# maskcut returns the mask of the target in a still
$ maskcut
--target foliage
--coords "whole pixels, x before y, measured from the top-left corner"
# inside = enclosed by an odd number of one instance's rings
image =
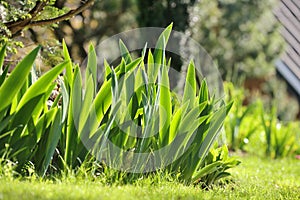
[[[285,157],[290,155],[294,155],[297,150],[299,151],[300,145],[296,142],[299,140],[300,130],[298,123],[290,122],[286,123],[278,121],[276,115],[276,109],[274,106],[270,114],[266,115],[262,108],[261,115],[261,119],[266,138],[266,156],[272,157],[276,159],[276,158]]]
[[[253,134],[257,131],[260,124],[255,121],[251,122],[251,124],[246,124],[249,123],[249,119],[246,118],[250,115],[255,115],[255,109],[259,103],[254,102],[249,105],[245,106],[243,105],[245,98],[246,91],[242,88],[238,88],[234,87],[233,83],[227,81],[224,85],[225,92],[226,94],[227,102],[234,100],[234,104],[228,117],[225,121],[225,129],[227,133],[228,138],[229,149],[234,151],[239,149],[244,150],[245,145],[249,143],[249,140]]]
[[[198,183],[202,184],[202,187],[208,187],[217,182],[218,180],[231,175],[227,170],[236,166],[240,164],[240,161],[239,161],[233,157],[229,158],[228,150],[226,145],[223,145],[223,146],[217,149],[212,149],[209,153],[199,171],[199,172],[196,178],[195,176],[196,183]]]
[[[98,93],[94,94],[95,88],[96,58],[91,48],[86,77],[85,97],[81,97],[81,80],[79,68],[75,68],[74,74],[67,74],[72,70],[67,70],[65,85],[70,87],[67,93],[69,101],[68,118],[66,138],[70,138],[66,143],[65,160],[68,165],[72,165],[76,161],[78,153],[78,145],[79,138],[93,142],[93,138],[88,135],[101,139],[101,141],[94,142],[94,152],[99,152],[98,158],[106,160],[108,166],[118,166],[120,162],[125,162],[123,152],[114,152],[114,161],[108,160],[112,152],[103,149],[110,149],[107,139],[120,148],[132,153],[134,157],[126,157],[126,163],[130,166],[124,170],[140,172],[147,171],[147,166],[151,161],[153,155],[150,153],[168,146],[169,150],[159,157],[163,164],[157,166],[161,169],[171,156],[175,161],[167,166],[168,172],[176,174],[180,172],[180,179],[188,182],[192,181],[212,144],[216,137],[227,111],[232,105],[218,107],[214,99],[210,99],[205,81],[201,85],[198,97],[196,93],[196,81],[194,64],[190,62],[182,103],[174,105],[169,87],[168,69],[171,63],[166,61],[164,49],[170,35],[171,27],[170,25],[162,34],[158,40],[154,54],[148,52],[148,70],[145,69],[144,56],[133,60],[122,42],[120,44],[124,57],[120,64],[114,70],[106,62],[106,79],[100,88]],[[141,128],[131,125],[127,125],[130,121],[141,126]],[[140,156],[145,152],[149,152],[148,156]],[[144,136],[140,139],[136,134]],[[134,178],[140,174],[132,174]],[[190,123],[192,118],[195,123]],[[89,124],[95,124],[92,128]],[[101,123],[100,127],[95,125]],[[78,131],[75,137],[74,132]],[[179,146],[173,145],[182,144]]]
[[[0,126],[1,130],[1,157],[17,163],[17,171],[23,170],[30,163],[39,175],[45,175],[51,164],[61,172],[77,169],[93,156],[105,166],[110,167],[123,160],[125,153],[110,151],[108,140],[127,152],[132,152],[134,156],[125,158],[129,168],[124,168],[125,172],[135,170],[133,174],[127,173],[129,178],[139,178],[144,176],[143,172],[148,171],[147,164],[152,162],[151,157],[154,151],[167,147],[167,151],[158,155],[160,163],[157,167],[175,175],[179,174],[179,180],[188,183],[196,181],[200,178],[204,181],[202,168],[204,162],[211,164],[218,163],[210,172],[218,175],[207,183],[211,183],[225,175],[224,171],[231,167],[235,166],[236,160],[227,161],[227,151],[223,151],[211,153],[213,159],[205,162],[205,158],[214,142],[223,123],[224,119],[232,104],[220,103],[210,96],[205,80],[203,80],[198,92],[196,86],[195,67],[192,60],[188,69],[183,97],[177,101],[172,101],[175,95],[170,90],[168,72],[171,63],[166,61],[165,52],[166,43],[171,33],[172,24],[160,36],[153,54],[148,50],[147,63],[143,63],[146,55],[146,46],[141,56],[133,61],[124,44],[120,41],[120,47],[123,57],[122,62],[114,69],[105,62],[105,80],[98,88],[97,75],[97,58],[94,48],[90,47],[89,57],[85,77],[85,84],[83,86],[79,65],[72,65],[65,43],[63,49],[66,62],[58,65],[34,82],[29,74],[39,48],[34,50],[22,60],[7,78],[7,69],[1,74],[2,82],[0,89],[0,110],[3,115]],[[45,105],[55,85],[54,81],[64,68],[66,72],[60,79],[61,91],[50,108]],[[141,127],[127,126],[129,120]],[[3,62],[5,46],[0,53]],[[147,156],[140,156],[147,152]],[[111,155],[114,159],[110,160]]]
[[[230,1],[226,0],[211,1],[207,0],[200,0],[195,7],[191,8],[191,13],[190,33],[209,53],[216,61],[220,68],[222,75],[228,80],[236,82],[240,79],[240,75],[244,73],[247,77],[260,76],[265,76],[274,73],[274,66],[273,61],[278,58],[283,48],[283,41],[278,30],[279,26],[279,22],[274,17],[272,12],[277,0],[271,0],[264,1],[256,0],[247,1],[233,0]]]
[[[271,111],[265,107],[261,99],[257,99],[257,101],[247,105],[242,105],[245,100],[246,92],[242,89],[234,87],[232,83],[225,83],[225,89],[227,96],[227,102],[230,101],[235,100],[229,116],[225,121],[224,127],[226,131],[228,142],[230,149],[235,151],[240,150],[261,155],[264,155],[268,157],[277,158],[296,155],[300,149],[299,142],[300,132],[300,128],[297,121],[282,121],[278,118],[278,114],[276,104],[273,104]],[[261,151],[263,148],[265,151]]]
[[[38,47],[25,57],[15,68],[12,73],[8,75],[8,68],[7,66],[1,74],[0,97],[1,107],[0,105],[1,118],[0,154],[2,158],[19,163],[17,169],[19,172],[30,161],[34,162],[38,172],[43,172],[48,168],[60,136],[60,108],[56,106],[57,102],[50,108],[47,107],[47,101],[54,87],[53,81],[62,71],[65,67],[66,63],[62,63],[45,74],[37,81],[35,75],[32,71],[32,66],[40,48]],[[3,63],[5,51],[5,45],[1,51],[1,69]]]

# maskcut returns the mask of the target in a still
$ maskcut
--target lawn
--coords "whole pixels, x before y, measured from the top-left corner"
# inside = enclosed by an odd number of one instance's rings
[[[232,182],[222,185],[216,186],[212,189],[208,190],[202,190],[198,187],[186,186],[176,183],[164,181],[144,181],[135,185],[111,186],[105,186],[99,181],[80,180],[70,178],[64,181],[47,181],[29,180],[23,181],[5,178],[0,179],[0,199],[142,199],[234,199],[300,199],[300,161],[295,159],[287,158],[279,160],[274,160],[250,156],[240,156],[242,164],[232,170]]]

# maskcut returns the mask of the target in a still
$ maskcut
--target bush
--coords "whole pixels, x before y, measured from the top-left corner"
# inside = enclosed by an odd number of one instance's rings
[[[97,159],[101,165],[113,170],[117,169],[125,172],[126,177],[135,179],[158,170],[162,170],[178,177],[180,181],[187,183],[200,182],[212,183],[225,175],[227,169],[239,163],[234,159],[229,159],[225,150],[210,153],[215,159],[205,159],[216,139],[225,117],[232,105],[221,102],[210,97],[206,82],[203,80],[198,91],[196,82],[194,62],[190,62],[186,78],[186,83],[182,99],[173,100],[177,96],[170,89],[168,72],[170,65],[165,56],[165,47],[171,32],[171,24],[160,36],[153,54],[148,50],[147,63],[143,62],[146,56],[146,46],[140,58],[133,60],[124,44],[120,40],[120,47],[123,58],[118,66],[113,68],[105,61],[105,79],[98,91],[97,70],[97,58],[94,48],[90,47],[85,78],[85,84],[83,84],[79,66],[71,64],[70,58],[65,43],[63,51],[66,61],[34,81],[30,70],[39,49],[37,48],[24,58],[7,78],[6,69],[1,75],[2,83],[0,89],[0,110],[3,114],[0,125],[1,129],[0,156],[17,162],[17,170],[20,171],[25,168],[26,164],[31,163],[39,174],[44,176],[49,169],[50,164],[61,172],[76,169],[89,160]],[[47,101],[55,85],[54,81],[64,68],[66,72],[60,79],[60,93],[55,99],[53,105],[47,107]],[[207,182],[206,177],[215,173],[216,177]],[[5,46],[0,53],[3,61]],[[202,169],[210,169],[204,173]]]

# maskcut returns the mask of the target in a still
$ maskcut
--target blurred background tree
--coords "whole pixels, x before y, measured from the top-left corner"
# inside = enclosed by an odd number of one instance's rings
[[[234,75],[244,74],[248,77],[264,76],[274,72],[273,62],[281,52],[284,44],[278,30],[279,24],[271,13],[278,0],[217,0],[213,1],[205,0],[150,0],[146,1],[140,0],[104,0],[100,1],[88,0],[84,1],[78,0],[20,0],[16,1],[0,0],[1,16],[0,30],[1,34],[0,42],[9,40],[17,46],[21,46],[20,41],[30,39],[32,43],[41,43],[45,46],[55,46],[55,41],[65,39],[70,49],[72,57],[79,62],[86,57],[86,45],[91,41],[95,44],[99,43],[105,36],[109,36],[131,28],[142,27],[164,27],[173,22],[175,30],[188,33],[201,44],[218,63],[223,75],[229,80],[233,80]],[[89,9],[85,9],[69,20],[63,20],[59,23],[36,24],[31,22],[42,20],[48,20],[67,13],[71,10],[75,10],[89,1],[94,1],[94,5]],[[13,30],[12,24],[17,25],[17,30]],[[16,38],[24,35],[23,39]],[[47,40],[50,44],[44,44]],[[29,42],[24,46],[28,46]]]
[[[294,120],[299,110],[299,102],[288,93],[288,88],[284,81],[276,76],[275,60],[279,58],[284,49],[285,42],[280,33],[280,24],[274,16],[273,11],[280,1],[276,0],[217,0],[213,1],[207,0],[198,0],[194,7],[190,7],[190,23],[186,33],[197,40],[208,52],[217,64],[224,80],[231,81],[237,85],[245,87],[250,91],[246,99],[246,104],[258,98],[262,98],[266,110],[271,110],[273,105],[277,107],[278,115],[282,120]]]
[[[279,31],[280,24],[275,18],[272,12],[276,5],[277,0],[217,0],[213,1],[207,0],[199,0],[195,6],[190,9],[191,14],[189,34],[198,41],[209,53],[219,65],[223,78],[231,81],[235,81],[243,75],[247,77],[263,77],[275,73],[274,60],[278,58],[283,49],[284,43]]]
[[[59,44],[52,29],[57,27],[57,23],[71,18],[84,11],[93,5],[94,0],[81,1],[77,0],[78,4],[77,7],[68,6],[62,7],[56,7],[57,0],[20,0],[16,1],[0,0],[0,8],[1,12],[0,17],[1,18],[0,25],[0,45],[7,44],[9,53],[7,62],[13,65],[17,62],[22,55],[34,48],[38,43],[44,45],[41,54],[45,65],[53,66],[60,61]],[[17,52],[17,49],[20,50],[18,54],[12,54]]]
[[[196,0],[184,0],[186,1],[178,0],[149,0],[145,1],[141,0],[137,0],[138,9],[139,11],[137,16],[137,20],[140,27],[165,27],[173,22],[173,26],[174,30],[179,31],[186,31],[189,27],[189,17],[190,19],[189,8],[195,4]]]

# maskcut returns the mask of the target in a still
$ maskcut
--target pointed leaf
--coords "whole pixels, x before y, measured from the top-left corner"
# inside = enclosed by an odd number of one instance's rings
[[[53,68],[45,74],[40,77],[33,85],[31,85],[23,96],[17,108],[17,111],[31,99],[41,94],[46,93],[50,86],[53,82],[66,66],[67,64],[67,62],[63,62],[65,63],[62,63]]]
[[[162,66],[162,73],[161,82],[159,86],[160,88],[160,114],[160,132],[159,134],[160,142],[163,146],[167,144],[171,138],[168,137],[170,137],[169,133],[169,129],[172,113],[172,107],[170,89],[169,82],[168,71],[166,66]]]
[[[190,106],[188,107],[193,107],[195,102],[196,96],[196,80],[195,67],[193,61],[191,61],[188,67],[188,69],[186,77],[184,92],[183,97],[183,102],[187,102],[189,100],[190,102]]]
[[[0,107],[0,111],[2,110],[12,103],[13,99],[22,87],[26,80],[26,78],[30,72],[32,66],[39,51],[40,47],[40,46],[36,48],[25,57],[15,68],[10,75],[1,86],[0,89],[0,103],[1,101]]]
[[[85,83],[87,83],[88,79],[90,76],[91,74],[93,78],[93,82],[96,87],[97,83],[97,56],[94,48],[92,44],[91,44],[89,48],[88,59],[87,67],[86,70],[85,79]]]
[[[121,56],[125,59],[125,63],[128,64],[133,61],[132,60],[132,59],[128,50],[126,46],[120,38],[119,42],[119,46],[121,54]]]

